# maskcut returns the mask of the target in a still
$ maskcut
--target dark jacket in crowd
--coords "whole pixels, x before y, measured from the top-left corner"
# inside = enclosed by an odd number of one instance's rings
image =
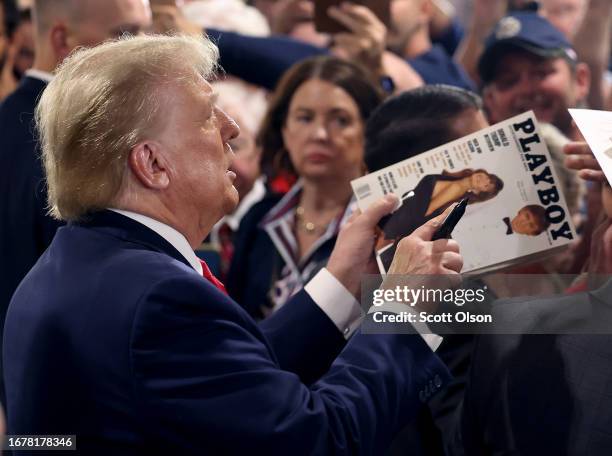
[[[503,302],[496,312],[496,321],[505,316],[514,323],[513,328],[526,333],[543,330],[548,334],[494,334],[477,336],[469,384],[464,402],[463,433],[466,454],[477,456],[500,454],[528,456],[555,455],[582,456],[604,456],[612,454],[612,338],[609,333],[612,322],[612,279],[606,285],[595,291],[542,299],[514,299]]]
[[[47,200],[43,169],[35,135],[33,117],[35,106],[47,83],[37,79],[26,76],[16,90],[0,104],[0,331],[3,326],[5,314],[12,295],[20,282],[50,243],[60,223],[46,215]]]

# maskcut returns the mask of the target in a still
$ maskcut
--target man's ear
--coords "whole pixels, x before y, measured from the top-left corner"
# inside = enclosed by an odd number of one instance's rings
[[[591,80],[591,72],[589,66],[585,63],[581,63],[583,62],[577,64],[575,71],[575,79],[577,100],[581,101],[585,101],[588,95],[590,90]]]
[[[170,182],[169,171],[169,165],[163,152],[160,144],[154,141],[138,143],[136,146],[131,149],[128,159],[128,166],[131,171],[137,180],[146,188],[159,190],[167,188]]]
[[[57,23],[51,27],[50,34],[50,42],[56,58],[58,62],[63,61],[70,53],[72,49],[68,41],[68,30],[67,26],[63,23]]]

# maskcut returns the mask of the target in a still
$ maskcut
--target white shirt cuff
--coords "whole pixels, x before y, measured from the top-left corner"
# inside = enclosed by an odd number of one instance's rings
[[[437,350],[444,339],[440,336],[432,333],[427,324],[417,319],[416,321],[411,324],[420,335],[433,352]],[[418,315],[418,313],[410,306],[403,303],[393,302],[387,302],[380,306],[374,306],[370,307],[368,314],[379,311],[400,314],[403,312],[409,312]]]
[[[304,288],[313,300],[338,328],[347,340],[359,326],[363,317],[363,312],[358,302],[352,294],[324,267],[308,282]]]

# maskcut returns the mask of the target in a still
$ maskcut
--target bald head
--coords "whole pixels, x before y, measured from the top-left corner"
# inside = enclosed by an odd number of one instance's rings
[[[66,22],[74,22],[78,13],[83,7],[86,1],[81,2],[78,0],[34,0],[33,9],[33,19],[37,33],[46,32],[56,21],[60,20]]]
[[[78,47],[91,47],[126,33],[137,35],[149,27],[151,22],[151,14],[148,0],[34,0],[34,18],[37,52],[41,54],[41,62],[44,61],[44,70],[51,71],[73,50]]]

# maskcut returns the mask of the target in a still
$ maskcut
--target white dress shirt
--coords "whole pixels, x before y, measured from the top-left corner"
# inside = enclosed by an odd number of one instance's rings
[[[53,74],[45,71],[34,69],[30,69],[25,71],[25,76],[41,80],[48,83],[51,82],[54,76]]]
[[[188,262],[200,275],[203,275],[203,269],[201,263],[185,237],[175,229],[163,223],[144,215],[128,211],[110,208],[110,210],[125,216],[144,225],[155,232],[173,246]]]
[[[265,177],[262,176],[256,180],[251,190],[245,197],[240,200],[239,204],[233,213],[226,215],[218,222],[214,226],[210,234],[210,240],[212,244],[218,246],[220,245],[219,234],[219,229],[226,223],[234,233],[238,231],[241,220],[252,207],[264,198],[266,193],[265,182]]]

